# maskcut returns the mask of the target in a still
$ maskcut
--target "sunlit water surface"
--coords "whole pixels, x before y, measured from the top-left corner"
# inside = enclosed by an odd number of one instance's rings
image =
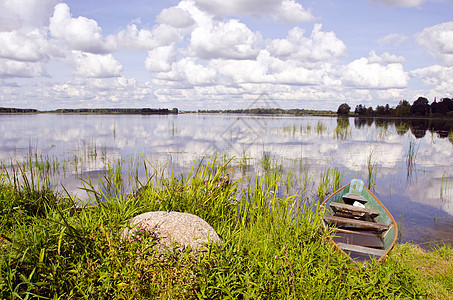
[[[317,186],[323,174],[337,170],[342,171],[344,184],[357,177],[371,184],[371,188],[397,220],[401,230],[400,241],[428,244],[443,242],[453,245],[453,153],[452,134],[442,127],[426,131],[427,121],[418,121],[410,124],[394,122],[320,117],[209,115],[186,114],[163,116],[135,115],[95,115],[26,114],[22,115],[0,115],[0,159],[5,163],[24,160],[31,153],[58,163],[57,170],[53,176],[53,184],[56,188],[62,185],[73,195],[83,200],[84,196],[79,178],[90,178],[94,182],[107,166],[121,161],[125,172],[136,170],[143,177],[142,165],[144,160],[160,169],[171,160],[175,172],[187,173],[194,162],[216,154],[219,160],[233,158],[234,176],[263,176],[266,164],[283,170],[283,180],[288,183],[287,192],[294,193],[300,191],[305,177],[309,179],[309,186]]]

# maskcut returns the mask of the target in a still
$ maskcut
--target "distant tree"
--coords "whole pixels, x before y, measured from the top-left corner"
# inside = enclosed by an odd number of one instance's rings
[[[358,115],[362,115],[366,114],[366,107],[364,105],[360,104],[358,105],[357,105],[354,112],[356,112],[354,113]]]
[[[411,114],[411,106],[407,100],[401,100],[396,108],[395,113],[396,116],[410,116]]]
[[[342,104],[338,107],[337,114],[340,115],[349,115],[350,110],[350,106],[348,104],[344,103]]]
[[[418,99],[414,101],[413,105],[411,107],[410,112],[414,115],[419,116],[423,116],[428,115],[428,114],[430,110],[430,106],[427,98],[423,97],[419,97]]]
[[[376,115],[381,116],[385,115],[385,107],[383,106],[378,105],[376,108]]]
[[[453,111],[453,100],[449,98],[444,98],[439,102],[437,103],[437,107],[436,112],[444,114],[444,115],[448,113],[449,112]]]
[[[384,110],[384,115],[389,115],[390,113],[390,108],[389,104],[386,104]]]
[[[371,106],[367,108],[366,115],[372,116],[374,113],[374,111],[372,107]]]

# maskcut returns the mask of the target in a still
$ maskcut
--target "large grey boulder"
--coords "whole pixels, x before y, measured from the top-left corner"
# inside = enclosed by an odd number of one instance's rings
[[[149,232],[154,232],[159,241],[160,248],[170,248],[177,244],[184,247],[191,247],[191,249],[199,249],[209,243],[216,243],[220,242],[220,238],[212,227],[205,221],[199,217],[188,213],[174,212],[157,211],[141,214],[131,219],[129,226],[124,229],[122,233],[123,238],[133,234],[138,230],[145,230]]]

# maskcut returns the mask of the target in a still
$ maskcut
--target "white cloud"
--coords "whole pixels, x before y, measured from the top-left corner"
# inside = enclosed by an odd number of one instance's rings
[[[50,49],[46,34],[42,31],[36,29],[32,31],[24,33],[16,31],[6,32],[0,32],[0,53],[0,57],[20,61],[36,62],[42,60],[46,60],[48,57]]]
[[[111,54],[103,55],[82,52],[73,50],[72,53],[72,61],[76,69],[74,73],[78,76],[93,78],[101,78],[118,77],[123,68],[122,66]]]
[[[407,7],[417,7],[421,4],[427,0],[372,0],[372,1],[383,4],[390,7],[398,6]]]
[[[440,60],[447,65],[453,66],[453,21],[450,21],[426,28],[423,31],[416,34],[415,37],[418,43],[427,49],[430,54],[434,57]]]
[[[404,35],[399,33],[392,33],[378,40],[378,44],[381,45],[393,45],[398,46],[405,42],[407,40],[407,36]]]
[[[438,65],[435,65],[424,68],[417,69],[410,72],[410,76],[421,79],[423,83],[434,88],[431,91],[432,97],[444,97],[451,96],[453,83],[453,67],[447,67]]]
[[[49,28],[51,35],[62,40],[73,50],[79,50],[95,54],[104,54],[116,49],[114,38],[110,36],[111,37],[104,38],[102,34],[102,30],[98,25],[96,21],[85,17],[72,18],[69,6],[63,2],[55,6],[54,14],[50,19]]]
[[[409,77],[403,69],[402,65],[398,63],[392,63],[385,66],[377,63],[372,63],[366,58],[360,58],[347,65],[343,73],[341,80],[344,85],[358,88],[379,89],[402,88],[407,87]]]
[[[277,39],[266,41],[266,48],[271,54],[271,55],[283,60],[296,60],[300,63],[310,63],[331,61],[332,59],[344,56],[346,48],[345,44],[341,40],[337,38],[334,32],[322,32],[322,24],[315,24],[314,28],[309,38],[304,36],[304,30],[298,27],[296,27],[290,30],[286,39]]]
[[[232,84],[251,83],[249,82],[259,83],[263,83],[273,81],[272,77],[267,75],[267,66],[259,60],[217,60],[213,61],[209,64],[223,76]]]
[[[196,5],[205,10],[213,14],[218,15],[222,15],[226,16],[231,15],[259,14],[272,13],[270,12],[276,11],[281,4],[283,0],[231,0],[227,1],[221,0],[196,0]]]
[[[252,32],[245,24],[233,19],[226,22],[222,22],[214,21],[210,24],[205,26],[199,26],[194,29],[191,35],[189,49],[190,55],[201,58],[206,59],[222,58],[227,59],[251,59],[256,57],[260,50],[258,45],[262,37]]]
[[[24,28],[28,30],[37,27],[46,26],[49,21],[49,17],[52,13],[54,7],[60,0],[15,0],[13,1],[0,1],[0,31],[10,31]]]
[[[160,23],[169,25],[176,28],[185,28],[191,26],[195,23],[194,19],[191,17],[190,13],[178,7],[170,7],[172,8],[163,9],[157,17],[156,20]]]
[[[196,0],[196,5],[214,15],[227,16],[236,15],[234,16],[247,15],[270,15],[273,20],[286,23],[296,23],[312,21],[315,19],[310,10],[306,10],[302,5],[294,0],[231,0],[227,1],[221,0]]]
[[[284,0],[278,8],[276,13],[272,14],[272,19],[279,22],[286,23],[296,23],[309,22],[315,19],[310,10],[304,9],[302,5],[294,0]]]
[[[161,24],[153,28],[152,30],[142,29],[139,30],[136,24],[129,24],[125,30],[121,30],[116,36],[117,42],[119,46],[130,49],[137,50],[149,50],[153,49],[157,47],[167,46],[173,43],[180,41],[182,37],[174,27],[165,24]]]
[[[213,84],[216,78],[217,72],[213,68],[204,66],[200,64],[197,64],[195,59],[191,58],[184,58],[172,64],[171,71],[165,72],[157,73],[155,77],[158,80],[162,80],[162,84],[169,85],[171,81],[175,85],[179,86],[187,84],[192,85],[200,85]]]
[[[369,63],[385,64],[398,63],[403,63],[405,60],[405,58],[401,56],[392,55],[387,52],[385,52],[380,56],[378,56],[374,50],[369,53],[368,62]]]
[[[26,78],[42,76],[47,76],[43,63],[37,62],[25,62],[12,60],[2,59],[0,57],[0,78],[22,77]]]
[[[402,95],[403,89],[388,89],[384,90],[379,90],[376,92],[379,99],[386,100],[393,102],[396,100],[394,99],[400,99],[404,98]]]
[[[176,59],[176,51],[174,46],[166,46],[164,47],[160,47],[150,51],[148,51],[148,57],[146,58],[145,65],[146,69],[151,72],[170,72],[172,64]]]
[[[424,68],[422,68],[411,71],[410,74],[423,80],[425,84],[433,86],[439,85],[446,81],[451,83],[453,87],[453,67],[445,67],[438,65],[434,65]]]

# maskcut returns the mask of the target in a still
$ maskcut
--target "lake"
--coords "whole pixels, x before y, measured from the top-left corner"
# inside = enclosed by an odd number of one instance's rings
[[[232,175],[237,178],[244,176],[263,176],[267,168],[282,169],[285,193],[299,193],[302,185],[317,186],[326,173],[339,172],[343,173],[343,185],[353,178],[362,178],[371,188],[393,215],[401,227],[401,242],[413,242],[425,245],[442,242],[453,245],[453,143],[452,124],[442,121],[414,120],[405,122],[390,120],[296,116],[263,116],[208,114],[186,114],[162,116],[147,115],[20,114],[16,115],[0,115],[0,158],[7,166],[13,160],[22,161],[30,154],[54,161],[53,184],[57,189],[62,184],[72,195],[85,199],[78,177],[96,179],[108,165],[121,161],[123,171],[135,170],[140,178],[144,172],[140,164],[144,161],[163,169],[171,161],[175,173],[187,173],[194,162],[216,155],[219,161],[231,159]],[[312,190],[304,195],[310,202],[317,197]]]

